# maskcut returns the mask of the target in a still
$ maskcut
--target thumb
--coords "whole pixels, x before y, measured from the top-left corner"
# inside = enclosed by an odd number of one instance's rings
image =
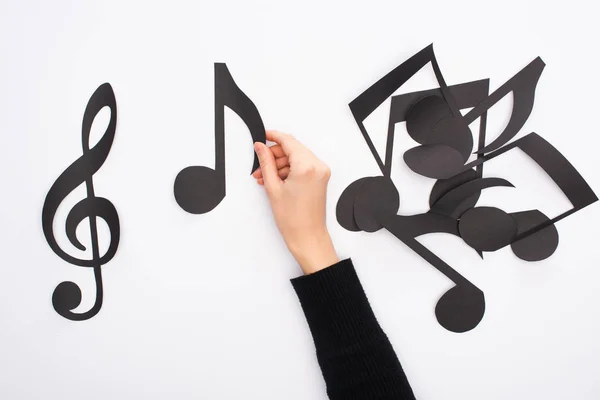
[[[270,190],[277,185],[280,181],[278,174],[276,165],[273,153],[266,145],[260,142],[256,142],[254,145],[254,148],[257,154],[259,160],[262,173],[266,189]]]

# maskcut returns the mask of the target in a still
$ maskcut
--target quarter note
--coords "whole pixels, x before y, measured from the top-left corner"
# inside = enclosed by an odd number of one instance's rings
[[[57,313],[68,319],[77,321],[86,320],[96,315],[101,308],[103,299],[103,288],[101,267],[113,258],[117,250],[120,237],[120,225],[117,212],[113,204],[105,198],[95,196],[93,176],[101,168],[109,154],[116,133],[117,112],[116,101],[111,84],[104,83],[93,93],[85,109],[82,126],[82,139],[83,155],[70,165],[57,179],[48,192],[42,210],[42,226],[45,237],[51,249],[61,258],[71,264],[93,269],[96,286],[96,299],[91,309],[83,313],[75,313],[71,311],[80,305],[82,295],[80,288],[74,282],[66,281],[59,284],[54,291],[52,298],[53,306]],[[81,184],[85,184],[87,197],[79,202],[70,210],[66,219],[66,235],[71,244],[84,252],[85,247],[76,236],[76,229],[83,220],[89,219],[92,250],[92,259],[78,258],[70,255],[59,246],[55,237],[53,225],[57,210],[64,199]],[[90,132],[95,117],[104,107],[108,107],[111,113],[109,122],[105,132],[96,145],[90,148]],[[97,221],[98,216],[105,221],[110,231],[110,242],[106,253],[101,256],[98,242]]]
[[[211,211],[223,200],[226,194],[225,170],[224,110],[226,106],[236,113],[246,124],[250,132],[253,142],[266,142],[265,128],[256,106],[235,83],[225,63],[214,63],[215,77],[215,169],[204,166],[189,166],[179,172],[174,183],[174,197],[181,208],[190,213],[201,214]],[[259,167],[258,157],[254,154],[254,163],[251,173]]]

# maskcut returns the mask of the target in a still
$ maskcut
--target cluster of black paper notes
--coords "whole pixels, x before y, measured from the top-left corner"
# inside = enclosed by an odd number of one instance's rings
[[[510,143],[528,118],[532,110],[536,86],[545,64],[538,57],[493,93],[489,95],[489,80],[485,79],[452,86],[446,85],[430,45],[393,70],[350,103],[350,109],[383,175],[362,178],[350,184],[342,194],[337,205],[337,220],[346,230],[372,232],[385,228],[456,284],[439,299],[436,308],[436,316],[441,325],[454,332],[464,332],[473,329],[482,319],[485,309],[484,293],[416,240],[426,233],[442,232],[458,236],[479,253],[494,251],[509,245],[520,259],[537,262],[550,256],[558,245],[558,235],[554,223],[597,200],[595,194],[571,164],[553,147],[537,134],[531,133]],[[114,257],[119,244],[120,224],[116,209],[108,199],[94,195],[93,177],[107,159],[116,132],[117,110],[113,88],[106,82],[91,96],[84,114],[82,132],[83,154],[62,173],[49,190],[42,209],[42,228],[50,248],[62,259],[74,265],[93,268],[96,285],[96,299],[92,309],[82,313],[72,312],[81,302],[81,290],[74,282],[61,282],[53,292],[52,303],[57,313],[70,320],[86,320],[96,315],[102,306],[103,292],[101,268]],[[174,182],[174,197],[180,207],[191,214],[202,214],[213,210],[226,195],[225,169],[224,110],[227,106],[244,121],[254,142],[265,142],[265,128],[256,106],[237,86],[225,64],[215,63],[215,167],[189,166],[178,173]],[[545,171],[572,203],[573,209],[551,219],[538,210],[507,213],[495,207],[476,207],[481,191],[487,188],[513,185],[503,178],[483,178],[483,163],[515,147],[521,149]],[[437,180],[430,194],[430,210],[426,213],[407,216],[397,215],[400,203],[399,193],[391,179],[395,125],[405,121],[408,133],[419,145],[405,152],[404,161],[415,173]],[[61,248],[55,238],[53,224],[58,209],[63,200],[81,184],[85,184],[88,195],[70,210],[65,223],[66,235],[72,245],[81,250],[86,249],[76,236],[76,229],[83,220],[89,219],[92,248],[92,259],[76,259]],[[391,102],[385,159],[378,154],[362,122],[391,95]],[[511,91],[514,97],[514,105],[509,123],[497,139],[485,145],[486,111]],[[392,96],[405,82],[429,62],[432,66],[440,88]],[[105,106],[111,110],[110,121],[102,138],[91,149],[88,142],[95,115]],[[97,217],[105,221],[110,231],[110,243],[106,252],[99,255]],[[468,126],[480,118],[478,148],[473,152],[474,139]],[[471,153],[477,154],[476,160],[468,163]],[[259,167],[256,155],[252,171]],[[460,110],[472,108],[464,117]]]
[[[485,293],[417,240],[419,236],[430,233],[445,233],[457,236],[480,254],[495,251],[509,245],[516,256],[525,261],[538,261],[550,257],[558,246],[558,233],[554,223],[596,201],[597,197],[575,168],[551,145],[535,132],[511,142],[529,117],[533,107],[536,85],[546,64],[538,57],[490,95],[488,79],[447,86],[430,45],[390,72],[350,103],[350,109],[381,171],[381,176],[359,178],[346,188],[337,203],[337,220],[346,230],[371,232],[386,229],[456,284],[438,299],[435,311],[439,324],[452,332],[466,332],[477,326],[485,313]],[[499,177],[483,177],[483,163],[514,148],[520,149],[542,168],[572,203],[572,209],[552,218],[535,209],[512,213],[493,207],[476,207],[482,190],[493,187],[514,187],[510,182]],[[413,215],[397,215],[400,204],[399,193],[391,178],[395,124],[406,122],[406,131],[418,145],[403,153],[403,161],[414,173],[436,180],[429,197],[429,212]],[[381,159],[364,125],[364,120],[391,95],[391,100],[385,158]],[[505,129],[489,144],[485,144],[487,111],[511,91],[514,99],[511,117]],[[409,79],[430,62],[440,88],[392,96]],[[480,118],[477,150],[469,125]],[[468,162],[471,154],[478,155],[474,161]],[[473,108],[463,116],[461,110]]]

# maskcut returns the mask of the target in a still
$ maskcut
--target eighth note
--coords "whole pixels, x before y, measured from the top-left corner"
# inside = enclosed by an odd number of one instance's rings
[[[99,312],[103,301],[103,291],[101,267],[113,258],[117,250],[120,237],[120,224],[116,209],[109,200],[95,195],[93,181],[93,176],[102,166],[108,156],[116,132],[117,112],[116,101],[111,84],[104,83],[93,93],[85,109],[82,126],[82,139],[83,155],[71,164],[57,179],[48,192],[42,210],[42,226],[45,237],[52,250],[65,261],[78,266],[93,268],[96,285],[96,299],[91,309],[81,314],[71,311],[80,305],[82,294],[78,285],[70,281],[61,282],[55,289],[52,298],[53,306],[57,313],[68,319],[78,321],[90,319]],[[82,221],[89,219],[92,249],[92,259],[82,259],[71,256],[60,247],[55,238],[53,224],[58,209],[63,200],[74,190],[85,182],[87,197],[75,204],[66,217],[66,235],[72,245],[83,252],[86,248],[78,239],[76,233],[77,228]],[[105,132],[96,145],[90,148],[90,132],[95,117],[105,107],[110,109],[110,120]],[[110,232],[110,242],[106,253],[101,256],[99,247],[96,217],[102,218],[106,223]]]
[[[266,139],[264,125],[256,107],[253,103],[239,88],[234,81],[225,63],[215,63],[215,169],[204,166],[189,166],[179,172],[174,183],[174,196],[180,207],[189,213],[200,214],[206,213],[214,209],[224,198],[226,194],[225,172],[224,108],[226,106],[236,113],[246,124],[250,132],[253,142],[261,142],[265,143]],[[258,158],[254,154],[254,163],[251,173],[259,167]]]

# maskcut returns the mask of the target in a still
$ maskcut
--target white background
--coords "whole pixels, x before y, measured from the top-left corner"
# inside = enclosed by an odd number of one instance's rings
[[[546,1],[301,1],[100,1],[2,1],[0,8],[0,181],[3,189],[0,204],[0,398],[11,399],[326,399],[325,389],[306,322],[288,279],[301,274],[278,235],[263,191],[249,176],[253,155],[246,127],[231,110],[226,112],[227,197],[212,213],[192,216],[179,208],[173,198],[173,179],[187,165],[214,165],[213,62],[226,62],[237,84],[256,104],[267,127],[293,133],[331,166],[333,173],[329,189],[328,223],[340,255],[352,257],[379,321],[391,339],[418,399],[597,399],[600,395],[600,256],[598,252],[600,209],[597,203],[559,222],[560,246],[550,259],[533,264],[521,261],[507,248],[480,258],[458,238],[432,234],[419,239],[486,293],[486,314],[478,327],[464,335],[448,332],[435,321],[434,304],[453,284],[384,230],[374,234],[346,232],[335,220],[335,205],[343,189],[355,179],[380,173],[346,105],[376,80],[431,42],[449,85],[489,77],[493,91],[538,55],[548,64],[539,82],[534,110],[520,135],[536,130],[564,154],[598,193],[600,186],[598,163],[598,26],[594,3],[575,0],[556,6]],[[102,82],[110,82],[115,90],[119,113],[115,141],[106,163],[94,177],[96,194],[110,199],[119,211],[122,238],[116,257],[103,267],[105,300],[99,315],[85,322],[66,321],[52,310],[51,294],[58,283],[70,279],[82,287],[83,301],[78,311],[88,310],[94,299],[93,275],[89,269],[68,265],[51,251],[41,231],[41,209],[47,191],[63,170],[81,155],[81,119],[89,97]],[[539,168],[516,150],[486,165],[485,176],[501,176],[518,187],[487,189],[479,202],[512,211],[538,208],[553,217],[571,206]],[[393,178],[401,193],[401,214],[424,211],[432,181],[409,172],[401,154],[414,145],[398,124]],[[489,138],[493,138],[506,123],[512,100],[510,95],[489,113]],[[377,145],[384,143],[389,100],[366,121]],[[427,89],[436,85],[429,65],[401,91]],[[80,187],[62,204],[55,225],[61,235],[67,211],[86,194]],[[89,232],[84,222],[77,233],[89,245]],[[93,141],[104,131],[100,123]]]

